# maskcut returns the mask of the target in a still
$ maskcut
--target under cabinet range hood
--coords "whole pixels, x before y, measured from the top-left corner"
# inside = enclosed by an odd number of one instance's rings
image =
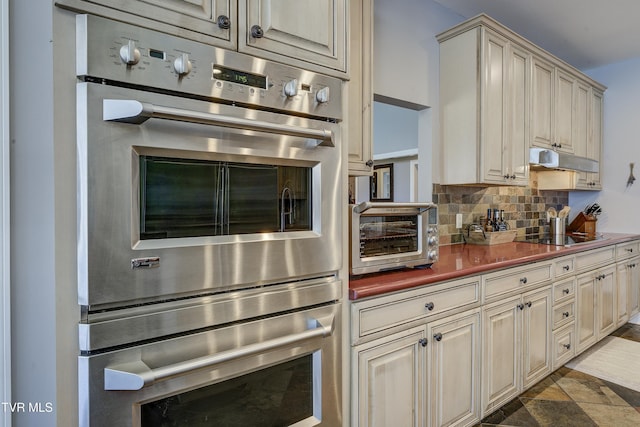
[[[540,148],[530,148],[530,158],[529,162],[532,167],[538,166],[550,169],[556,169],[589,172],[599,172],[599,165],[598,161],[566,153],[559,152],[548,149]]]

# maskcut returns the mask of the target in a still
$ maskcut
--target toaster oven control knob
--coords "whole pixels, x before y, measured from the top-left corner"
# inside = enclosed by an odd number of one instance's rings
[[[138,63],[140,59],[140,51],[136,47],[134,40],[129,40],[126,45],[121,46],[120,51],[120,55],[121,59],[125,64],[130,65],[134,65]]]
[[[319,103],[327,103],[329,100],[329,87],[325,87],[317,91],[316,96],[316,101]]]
[[[437,251],[435,250],[429,250],[427,256],[428,254],[428,259],[431,261],[436,261],[438,256],[437,255]]]
[[[437,233],[437,227],[433,226],[429,226],[427,231],[429,234],[433,234]]]
[[[284,94],[288,97],[290,98],[296,96],[298,93],[298,81],[297,79],[293,79],[284,84]]]
[[[438,240],[437,236],[430,236],[428,239],[428,244],[431,245],[436,245],[438,241]]]
[[[173,64],[175,72],[180,76],[184,76],[190,73],[192,68],[192,64],[187,53],[183,53],[175,59]]]

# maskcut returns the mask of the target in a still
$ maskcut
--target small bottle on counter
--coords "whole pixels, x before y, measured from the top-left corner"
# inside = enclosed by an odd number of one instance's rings
[[[492,232],[494,228],[492,220],[492,211],[491,209],[487,209],[487,214],[486,221],[484,225],[484,228],[485,232]]]
[[[499,231],[500,224],[500,220],[499,211],[498,209],[493,209],[493,231]]]
[[[504,218],[504,210],[500,210],[499,217],[499,225],[498,227],[499,231],[507,231],[507,224]]]

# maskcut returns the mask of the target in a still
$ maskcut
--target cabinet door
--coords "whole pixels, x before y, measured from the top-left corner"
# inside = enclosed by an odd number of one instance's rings
[[[574,154],[583,157],[588,157],[588,148],[590,137],[590,132],[591,120],[590,116],[591,104],[591,92],[590,87],[579,81],[576,86],[574,113],[573,140]],[[578,172],[578,181],[577,186],[580,188],[588,188],[587,184],[590,173],[586,172]]]
[[[531,54],[511,43],[508,56],[509,68],[508,76],[509,86],[507,105],[508,116],[507,131],[508,164],[506,168],[506,172],[512,180],[511,184],[529,185],[529,138],[528,131],[531,79],[530,75],[531,61]]]
[[[616,328],[617,322],[616,312],[617,308],[617,304],[615,266],[613,266],[598,271],[596,277],[596,301],[598,318],[597,327],[597,334],[598,340],[609,334]]]
[[[554,67],[538,58],[534,57],[533,62],[532,85],[532,104],[531,119],[532,145],[545,148],[550,148],[553,142],[554,122],[554,80],[555,72]]]
[[[627,292],[628,296],[628,313],[629,317],[636,315],[640,310],[640,257],[637,257],[630,260],[626,263],[629,267],[627,279],[627,284],[628,288]]]
[[[351,0],[350,5],[351,12],[350,19],[350,27],[353,34],[361,34],[362,37],[350,37],[350,68],[349,73],[351,78],[347,83],[348,115],[349,125],[346,130],[346,135],[348,146],[349,175],[353,176],[364,175],[371,175],[373,162],[372,157],[373,73],[373,57],[372,53],[373,31],[373,0]]]
[[[239,51],[254,54],[258,52],[269,52],[345,72],[345,60],[346,26],[345,19],[348,15],[345,0],[283,0],[273,1],[251,0],[239,0],[239,14],[241,18],[239,23],[238,36]]]
[[[602,138],[603,106],[603,93],[593,88],[592,92],[591,103],[591,123],[590,130],[591,130],[588,148],[587,149],[587,157],[600,162],[602,150]],[[601,173],[597,173],[589,173],[588,180],[588,188],[595,190],[602,190]]]
[[[630,264],[626,262],[617,264],[616,278],[617,304],[617,310],[616,325],[620,326],[625,323],[629,318],[629,309],[631,305],[629,280],[630,282],[631,271]]]
[[[507,402],[513,397],[517,395],[521,388],[520,381],[521,339],[522,304],[520,296],[486,306],[482,311],[482,325],[483,330],[482,343],[482,367],[481,394],[482,416],[490,412],[493,408],[498,407]]]
[[[551,355],[550,351],[552,324],[552,296],[551,287],[548,287],[543,290],[528,293],[523,295],[523,302],[524,306],[523,315],[523,332],[522,336],[523,352],[523,387],[526,388],[551,372]]]
[[[116,16],[118,20],[123,20],[122,16],[114,13],[113,9],[131,14],[125,18],[130,23],[149,27],[149,20],[159,22],[161,26],[153,26],[156,30],[185,36],[185,32],[191,32],[185,37],[226,48],[235,49],[236,19],[236,2],[229,0],[59,0],[55,3],[71,6],[87,12],[105,16]],[[228,26],[218,24],[218,17],[227,17],[230,25]]]
[[[486,30],[483,33],[483,59],[482,68],[483,90],[481,114],[481,147],[482,145],[480,163],[484,181],[488,182],[503,183],[507,180],[505,166],[508,154],[505,150],[506,144],[504,131],[506,124],[506,71],[507,41],[490,31]]]
[[[572,136],[574,114],[573,116],[574,94],[576,81],[574,77],[558,69],[556,73],[555,114],[555,137],[552,146],[559,151],[572,153],[574,150]]]
[[[357,397],[358,409],[354,416],[354,426],[365,427],[391,426],[424,427],[424,385],[426,380],[425,367],[425,349],[422,344],[426,338],[426,328],[414,328],[414,329],[363,345],[356,347],[354,366],[357,372]]]
[[[479,364],[480,358],[480,352],[479,309],[474,311],[442,320],[428,325],[427,335],[432,339],[428,346],[427,379],[429,385],[428,398],[428,416],[430,420],[430,426],[435,427],[454,425],[470,425],[479,420],[479,411],[478,402],[480,378]]]
[[[578,354],[596,342],[596,326],[595,281],[591,273],[581,275],[577,277],[577,290],[576,294],[577,298],[576,334],[577,344],[576,351]]]

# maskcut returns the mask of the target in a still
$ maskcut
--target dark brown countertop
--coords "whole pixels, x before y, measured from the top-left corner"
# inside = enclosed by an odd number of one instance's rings
[[[521,242],[515,242],[489,246],[462,244],[446,246],[441,246],[439,250],[439,259],[431,268],[419,269],[406,269],[389,272],[369,274],[352,278],[349,283],[349,300],[355,300],[430,284],[467,276],[562,256],[633,240],[640,239],[640,235],[616,233],[603,233],[605,239],[573,246],[567,247]]]

